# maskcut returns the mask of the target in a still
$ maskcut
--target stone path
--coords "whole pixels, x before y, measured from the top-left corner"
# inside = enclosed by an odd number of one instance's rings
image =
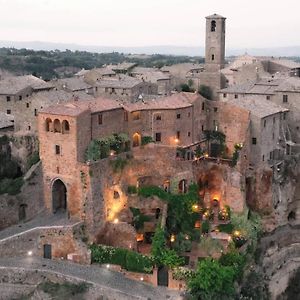
[[[54,226],[56,227],[69,225],[73,225],[77,222],[75,221],[71,221],[67,219],[65,214],[61,213],[53,214],[42,213],[34,218],[34,219],[28,222],[19,224],[12,226],[0,231],[0,242],[13,236],[21,234],[27,231],[33,230],[38,227],[45,227]]]
[[[126,278],[120,273],[116,272],[94,265],[87,266],[85,265],[79,265],[71,262],[47,260],[40,258],[28,257],[26,258],[10,258],[0,259],[0,268],[18,268],[30,270],[41,270],[56,273],[86,281],[97,285],[106,288],[120,291],[125,294],[134,298],[153,300],[161,300],[165,299],[176,300],[183,299],[179,294],[179,292],[169,290],[163,287],[154,287],[150,285]]]

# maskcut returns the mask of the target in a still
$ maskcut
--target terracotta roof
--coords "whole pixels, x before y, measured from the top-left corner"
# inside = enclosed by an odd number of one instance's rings
[[[54,105],[44,109],[40,111],[42,113],[58,115],[69,116],[75,116],[79,115],[85,111],[91,111],[91,113],[106,111],[123,108],[122,104],[114,100],[99,97],[93,100],[83,101],[74,101],[63,104]]]
[[[182,108],[191,107],[193,102],[202,97],[198,94],[192,93],[187,93],[181,92],[183,93],[172,94],[174,95],[154,99],[145,101],[141,101],[134,103],[129,103],[124,105],[125,109],[132,112],[134,111],[147,110],[155,110],[178,109]]]
[[[130,76],[124,75],[119,75],[115,78],[109,79],[100,79],[100,80],[96,82],[96,86],[104,88],[132,88],[137,85],[144,81],[141,80]]]
[[[171,76],[167,75],[158,69],[153,68],[135,67],[130,73],[134,75],[138,75],[141,79],[141,76],[145,81],[149,81],[153,83],[157,83],[157,81],[162,80],[169,80]]]
[[[51,86],[43,80],[34,76],[30,75],[26,75],[24,76],[19,76],[11,77],[4,79],[0,81],[0,94],[9,95],[14,95],[26,88],[31,87],[34,89],[41,89],[46,88]]]
[[[69,78],[59,79],[55,81],[53,81],[54,84],[62,86],[62,87],[72,91],[78,91],[88,89],[93,87],[84,81],[82,77],[71,77],[73,78]]]
[[[289,110],[276,104],[270,101],[261,99],[246,99],[242,98],[244,99],[238,99],[230,100],[226,101],[226,102],[238,107],[242,108],[248,111],[253,115],[258,116],[256,117],[262,118],[278,113],[282,112],[286,112]]]

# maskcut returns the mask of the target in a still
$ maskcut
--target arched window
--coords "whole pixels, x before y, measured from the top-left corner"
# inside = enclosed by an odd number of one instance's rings
[[[68,134],[70,130],[70,126],[68,121],[66,120],[65,119],[62,123],[62,133],[67,134]]]
[[[211,23],[211,32],[215,32],[216,30],[216,22],[214,19]]]
[[[47,118],[46,121],[46,130],[47,132],[52,131],[52,120],[49,118]]]
[[[54,122],[53,126],[54,128],[54,132],[59,132],[60,134],[61,130],[61,124],[59,120],[57,119],[55,119]]]
[[[141,145],[141,135],[139,133],[135,133],[133,136],[133,147],[137,147]]]

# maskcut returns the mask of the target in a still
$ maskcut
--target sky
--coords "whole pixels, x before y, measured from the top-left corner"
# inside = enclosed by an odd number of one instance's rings
[[[227,47],[234,48],[253,48],[295,46],[300,44],[300,17],[299,19],[300,0],[159,0],[0,0],[1,17],[0,22],[0,40],[15,41],[38,41],[81,44],[79,45],[122,46],[128,47],[135,46],[169,45],[180,46],[203,46],[205,41],[205,17],[214,13],[220,14],[227,18],[226,41]]]

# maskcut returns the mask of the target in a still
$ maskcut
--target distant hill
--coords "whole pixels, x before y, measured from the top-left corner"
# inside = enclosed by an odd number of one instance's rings
[[[164,45],[155,46],[135,47],[119,47],[83,45],[74,44],[54,43],[44,42],[38,41],[26,42],[0,41],[0,47],[14,47],[18,49],[24,48],[36,50],[58,50],[63,51],[67,49],[74,51],[76,50],[103,53],[116,52],[128,54],[128,53],[137,54],[153,54],[176,55],[203,56],[204,54],[205,48],[201,46],[191,47]],[[250,55],[263,56],[300,56],[300,46],[295,46],[291,47],[260,48],[248,48],[247,51]],[[227,49],[226,54],[228,56],[245,54],[245,49]]]

